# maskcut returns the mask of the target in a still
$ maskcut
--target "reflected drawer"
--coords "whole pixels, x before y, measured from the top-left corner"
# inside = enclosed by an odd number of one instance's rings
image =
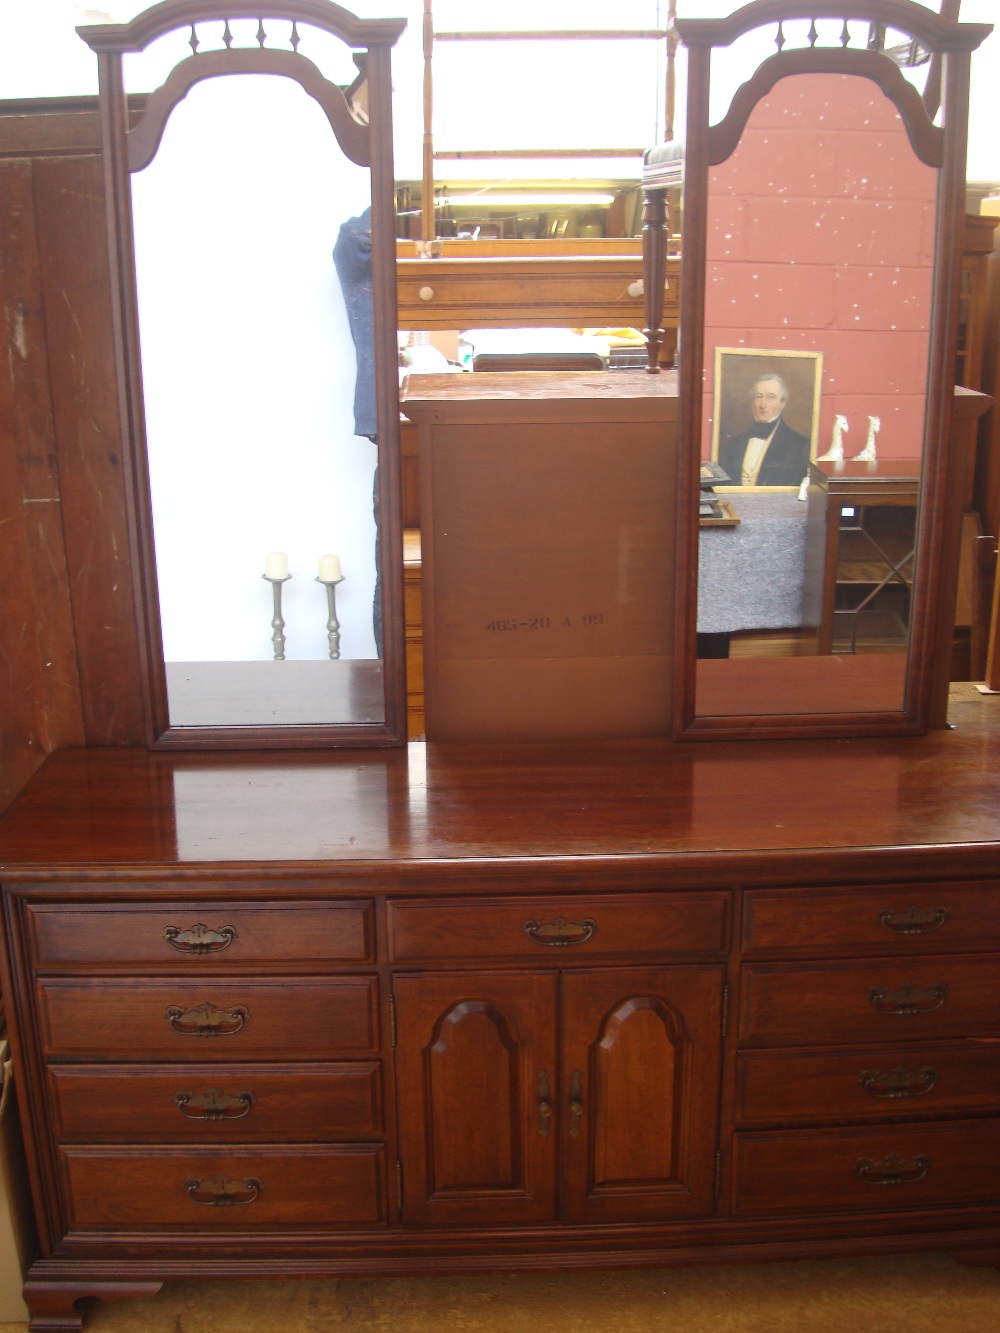
[[[133,965],[139,963],[177,968],[185,958],[204,967],[245,963],[359,963],[373,959],[372,908],[369,902],[247,904],[245,886],[232,886],[239,891],[235,906],[225,900],[161,906],[106,904],[92,906],[29,904],[24,910],[35,966],[45,968],[82,964]],[[206,886],[206,893],[217,892],[221,886]]]
[[[909,1208],[946,1206],[958,1203],[994,1202],[1000,1189],[1000,1154],[997,1150],[1000,1121],[989,1119],[818,1131],[808,1130],[736,1134],[733,1174],[733,1208],[736,1215],[831,1211],[891,1212]]]
[[[806,968],[775,964],[750,964],[743,968],[740,1032],[744,1042],[767,1045],[805,1045],[914,1041],[996,1035],[1000,1026],[1000,959],[988,955],[962,958],[927,957],[911,960],[874,960],[861,964],[816,964]]]
[[[308,1142],[377,1137],[383,1132],[381,1065],[374,1061],[335,1064],[264,1066],[253,1065],[129,1066],[55,1065],[48,1069],[57,1138],[87,1142]]]
[[[567,959],[600,955],[656,956],[717,953],[725,949],[728,935],[729,897],[723,893],[690,893],[666,894],[458,900],[449,903],[412,901],[389,903],[389,944],[393,960],[409,962],[461,959],[565,964]]]
[[[376,980],[372,977],[337,977],[318,979],[260,980],[208,977],[201,980],[103,978],[99,980],[46,979],[37,984],[42,1044],[49,1058],[100,1060],[245,1061],[259,1059],[327,1058],[373,1053],[378,1045]]]
[[[865,1047],[842,1051],[743,1051],[737,1057],[737,1123],[827,1123],[838,1119],[905,1118],[929,1114],[991,1111],[1000,1115],[1000,1059],[994,1044],[961,1043],[949,1046],[905,1046]]]
[[[71,1146],[60,1151],[67,1186],[70,1227],[101,1230],[184,1228],[235,1231],[278,1225],[296,1228],[384,1223],[384,1149],[376,1144],[344,1144],[287,1148],[250,1148],[245,1151],[186,1148],[172,1148],[137,1154],[134,1148]]]
[[[905,955],[947,951],[951,948],[989,949],[1000,944],[1000,882],[938,886],[928,885],[782,891],[756,890],[745,894],[744,947],[747,952],[782,954],[828,953],[841,951]]]

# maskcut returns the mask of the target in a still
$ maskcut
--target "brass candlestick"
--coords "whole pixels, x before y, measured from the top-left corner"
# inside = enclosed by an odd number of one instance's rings
[[[328,611],[327,629],[329,646],[329,659],[334,660],[340,659],[340,626],[336,613],[336,586],[343,581],[343,575],[333,579],[326,579],[317,575],[316,581],[321,583],[326,588]]]
[[[274,660],[285,660],[285,639],[284,630],[285,622],[282,616],[282,584],[291,578],[291,574],[280,577],[274,577],[265,573],[261,577],[272,585],[273,603],[272,633],[273,653]]]

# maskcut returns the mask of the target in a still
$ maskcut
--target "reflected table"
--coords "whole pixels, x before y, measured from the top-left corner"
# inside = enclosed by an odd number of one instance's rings
[[[806,547],[807,505],[797,499],[797,491],[737,491],[728,497],[742,520],[737,527],[702,527],[700,534],[697,631],[701,634],[728,634],[745,630],[784,629],[803,625],[803,594]]]

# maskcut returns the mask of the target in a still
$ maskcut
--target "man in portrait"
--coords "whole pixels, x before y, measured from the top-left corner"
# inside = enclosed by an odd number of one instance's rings
[[[729,437],[720,445],[718,462],[736,486],[799,486],[807,472],[810,453],[810,439],[788,426],[782,415],[788,400],[788,389],[780,375],[768,372],[757,377],[751,388],[750,406],[753,420],[748,429]]]

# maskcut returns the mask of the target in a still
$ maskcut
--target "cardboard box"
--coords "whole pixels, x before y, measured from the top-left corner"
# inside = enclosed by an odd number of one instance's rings
[[[426,734],[428,739],[551,739],[668,735],[671,718],[674,509],[676,500],[677,401],[675,376],[640,372],[536,373],[532,372],[411,377],[401,407],[419,430]]]

